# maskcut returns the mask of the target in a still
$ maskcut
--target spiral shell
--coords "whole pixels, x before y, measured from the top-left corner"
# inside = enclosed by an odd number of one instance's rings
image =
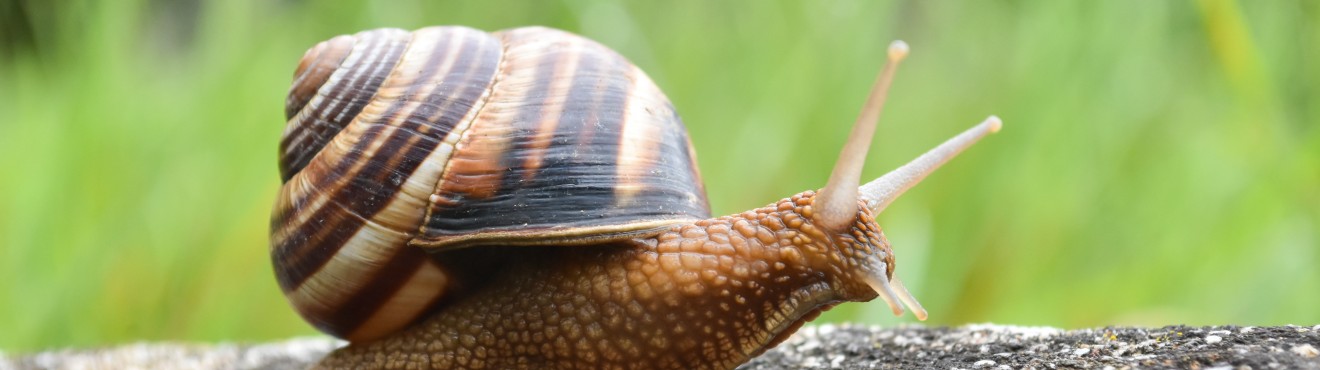
[[[442,305],[456,281],[446,266],[465,261],[445,261],[431,252],[478,245],[579,245],[636,237],[670,225],[709,217],[708,205],[687,134],[668,99],[644,73],[609,48],[570,33],[535,26],[491,33],[460,27],[434,27],[417,30],[379,29],[333,38],[310,49],[299,63],[286,103],[287,124],[280,145],[279,167],[283,183],[272,215],[271,254],[279,284],[295,309],[319,330],[354,341],[373,339],[395,331]]]

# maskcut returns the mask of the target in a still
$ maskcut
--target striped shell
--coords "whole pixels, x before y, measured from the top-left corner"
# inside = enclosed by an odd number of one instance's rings
[[[430,252],[475,245],[566,245],[595,243],[647,235],[666,226],[709,217],[707,201],[685,129],[667,98],[640,69],[599,43],[562,31],[533,27],[489,33],[462,27],[434,27],[417,30],[379,29],[334,38],[314,46],[300,61],[286,103],[287,124],[280,145],[279,165],[283,183],[272,216],[271,253],[278,281],[291,303],[304,318],[324,332],[357,342],[384,336],[428,314],[457,282],[445,267],[461,261],[444,261]]]

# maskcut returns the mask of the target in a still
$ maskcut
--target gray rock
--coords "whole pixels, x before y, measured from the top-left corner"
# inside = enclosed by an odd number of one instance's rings
[[[1170,326],[1161,328],[1115,327],[1067,331],[1051,328],[986,325],[972,325],[955,328],[933,328],[913,326],[886,328],[844,325],[840,326],[824,325],[816,327],[808,327],[775,349],[742,366],[741,370],[825,368],[864,369],[1161,369],[1320,369],[1320,355],[1315,354],[1320,344],[1320,328],[1295,326],[1242,328],[1233,326],[1203,327]],[[846,359],[838,364],[826,361],[838,356]],[[830,363],[829,367],[815,366],[822,363]]]
[[[107,348],[51,351],[6,359],[0,354],[0,370],[35,369],[248,369],[252,370],[297,369],[304,368],[335,348],[341,346],[345,342],[328,338],[301,338],[283,341],[249,345],[229,344],[139,343]]]
[[[1320,326],[1240,327],[1236,326],[1139,328],[1117,327],[1066,331],[1052,328],[987,325],[972,325],[954,328],[933,328],[914,326],[887,328],[847,325],[825,325],[802,328],[793,338],[743,366],[740,370],[837,368],[854,369],[1090,369],[1185,368],[1218,369],[1320,369]],[[295,369],[305,367],[344,342],[325,338],[306,338],[252,345],[220,344],[213,345],[161,343],[128,345],[98,349],[64,350],[9,357],[0,354],[0,369]]]

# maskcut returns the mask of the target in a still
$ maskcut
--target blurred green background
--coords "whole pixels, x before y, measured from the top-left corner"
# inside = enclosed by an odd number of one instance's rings
[[[879,217],[901,261],[898,271],[930,311],[932,326],[977,322],[1078,327],[1120,324],[1320,324],[1320,67],[1320,1],[906,2],[852,1],[631,2],[557,1],[4,1],[0,11],[0,350],[27,351],[50,347],[102,345],[140,340],[251,341],[314,334],[285,303],[276,286],[267,256],[267,216],[279,183],[275,163],[284,96],[299,56],[317,41],[369,28],[460,24],[491,30],[537,23],[577,32],[616,49],[650,74],[672,99],[691,131],[716,214],[739,212],[823,183],[892,38],[908,40],[914,51],[899,73],[866,172],[875,177],[991,114],[1003,116],[1005,128],[941,170]],[[833,310],[822,319],[893,325],[913,318],[892,318],[882,306],[851,304]]]

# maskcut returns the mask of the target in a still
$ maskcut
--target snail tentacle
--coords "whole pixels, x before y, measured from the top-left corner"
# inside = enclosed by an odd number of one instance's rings
[[[858,194],[857,189],[864,164],[877,123],[898,65],[909,54],[909,48],[905,42],[898,40],[891,43],[888,50],[888,61],[880,73],[864,106],[855,123],[826,186],[820,190],[814,204],[815,212],[814,221],[829,229],[838,231],[845,229],[854,221]]]
[[[940,167],[985,136],[1000,131],[1003,122],[996,116],[992,115],[979,124],[948,140],[906,164],[864,185],[859,189],[862,199],[873,213],[878,214],[906,191],[917,184]]]

